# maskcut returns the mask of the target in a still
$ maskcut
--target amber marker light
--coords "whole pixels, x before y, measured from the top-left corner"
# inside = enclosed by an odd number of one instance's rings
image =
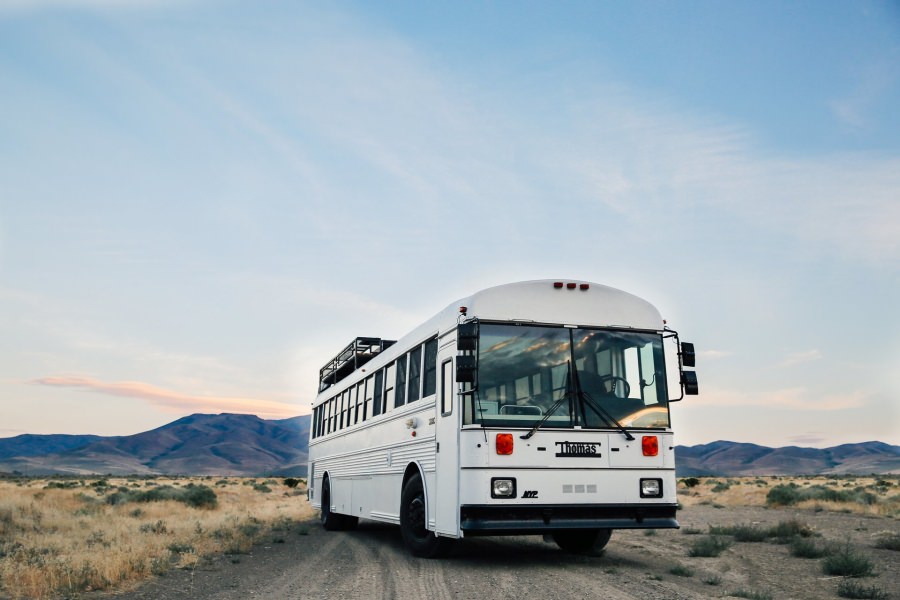
[[[514,442],[512,433],[499,433],[496,435],[495,444],[497,455],[511,455],[513,452]]]
[[[642,436],[642,451],[644,456],[657,456],[659,452],[659,445],[657,436]]]

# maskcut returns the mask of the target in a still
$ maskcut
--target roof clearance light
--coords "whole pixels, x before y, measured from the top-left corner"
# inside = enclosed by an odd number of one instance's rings
[[[659,447],[658,440],[657,436],[642,436],[642,451],[644,456],[657,456],[659,452]]]
[[[495,441],[496,451],[498,455],[511,455],[513,452],[514,442],[512,433],[497,433]]]
[[[563,288],[563,282],[554,282],[553,286],[555,289],[559,289]]]
[[[590,286],[586,283],[582,283],[581,285],[580,283],[580,289],[583,290],[588,290]]]
[[[567,289],[574,290],[572,289],[576,289],[577,285],[576,283],[567,283],[566,285]]]

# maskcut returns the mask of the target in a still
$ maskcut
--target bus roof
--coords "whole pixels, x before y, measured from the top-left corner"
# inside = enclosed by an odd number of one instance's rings
[[[659,311],[649,302],[631,294],[605,285],[579,280],[535,280],[505,284],[485,289],[454,302],[396,342],[389,342],[370,357],[372,364],[368,365],[373,371],[427,338],[453,329],[459,320],[461,307],[465,307],[466,317],[486,320],[528,322],[543,324],[574,325],[593,327],[627,328],[651,331],[661,330],[664,325]],[[341,388],[340,381],[357,369],[355,364],[352,370],[326,382],[323,378],[334,359],[320,371],[320,392],[334,384]]]

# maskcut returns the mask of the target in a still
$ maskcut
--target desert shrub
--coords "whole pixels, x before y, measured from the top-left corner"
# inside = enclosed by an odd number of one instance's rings
[[[79,487],[81,487],[82,484],[76,481],[67,480],[69,481],[52,481],[48,482],[44,489],[69,489]]]
[[[172,543],[167,547],[169,551],[175,554],[184,554],[194,552],[195,548],[191,544],[183,543]]]
[[[687,478],[684,478],[679,481],[684,484],[688,488],[692,488],[697,486],[701,483],[699,479],[695,477],[691,477]]]
[[[885,600],[889,598],[889,594],[876,586],[865,586],[858,582],[851,579],[846,579],[839,582],[837,591],[838,595],[843,598],[870,600]]]
[[[675,567],[672,567],[669,571],[671,574],[682,577],[693,577],[694,571],[688,567],[680,565],[676,565]]]
[[[736,542],[758,542],[765,541],[769,536],[769,532],[754,525],[739,524],[732,526],[709,526],[709,533],[712,535],[724,535],[733,536]]]
[[[272,491],[270,487],[264,483],[260,484],[254,484],[253,487],[254,490],[263,493],[271,493],[271,490]]]
[[[728,490],[731,486],[727,483],[717,483],[711,490],[711,492],[716,493]]]
[[[876,541],[875,546],[876,548],[900,551],[900,534],[894,533],[881,536]]]
[[[189,484],[183,488],[179,489],[167,485],[155,487],[145,491],[129,490],[116,492],[107,496],[106,500],[108,504],[116,505],[131,502],[151,502],[167,500],[174,500],[196,508],[214,508],[217,504],[217,498],[215,492],[210,488],[204,485]]]
[[[874,571],[874,567],[872,561],[864,555],[855,551],[848,542],[838,548],[823,560],[822,566],[824,574],[829,575],[852,577],[862,577],[872,575]]]
[[[696,540],[689,550],[688,555],[692,557],[717,557],[723,552],[731,546],[731,541],[721,536],[710,536]]]
[[[797,537],[792,540],[789,549],[790,554],[795,557],[812,559],[821,558],[830,554],[832,550],[829,546],[819,546],[811,539]]]
[[[686,535],[698,535],[703,533],[703,530],[699,528],[689,527],[681,528],[681,532]]]
[[[157,520],[156,522],[148,523],[141,524],[139,529],[141,533],[165,534],[168,533],[167,525],[164,520]]]
[[[773,600],[773,595],[769,592],[757,590],[748,590],[740,589],[730,593],[729,595],[750,600]]]
[[[766,503],[770,505],[779,506],[789,506],[798,503],[801,498],[797,486],[791,484],[787,485],[779,484],[769,490],[766,497]]]
[[[871,505],[877,503],[877,496],[859,485],[852,490],[842,490],[834,489],[821,485],[812,485],[807,488],[800,488],[794,484],[776,486],[769,491],[766,498],[767,504],[789,506],[803,501],[810,500],[845,503],[855,503],[865,505]]]
[[[794,519],[785,521],[781,521],[770,530],[770,535],[776,538],[787,539],[797,537],[810,537],[814,535],[813,530],[806,524]]]
[[[283,484],[288,487],[293,489],[297,487],[300,483],[300,479],[291,477],[283,479]]]
[[[712,586],[716,586],[720,585],[722,581],[722,577],[717,574],[708,574],[702,578],[703,583]]]

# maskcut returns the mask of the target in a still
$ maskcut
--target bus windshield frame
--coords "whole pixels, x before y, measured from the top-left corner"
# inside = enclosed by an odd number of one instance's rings
[[[539,422],[542,429],[615,429],[621,427],[639,429],[668,429],[670,425],[663,332],[593,327],[576,327],[479,321],[477,388],[464,396],[463,426],[530,428]]]

